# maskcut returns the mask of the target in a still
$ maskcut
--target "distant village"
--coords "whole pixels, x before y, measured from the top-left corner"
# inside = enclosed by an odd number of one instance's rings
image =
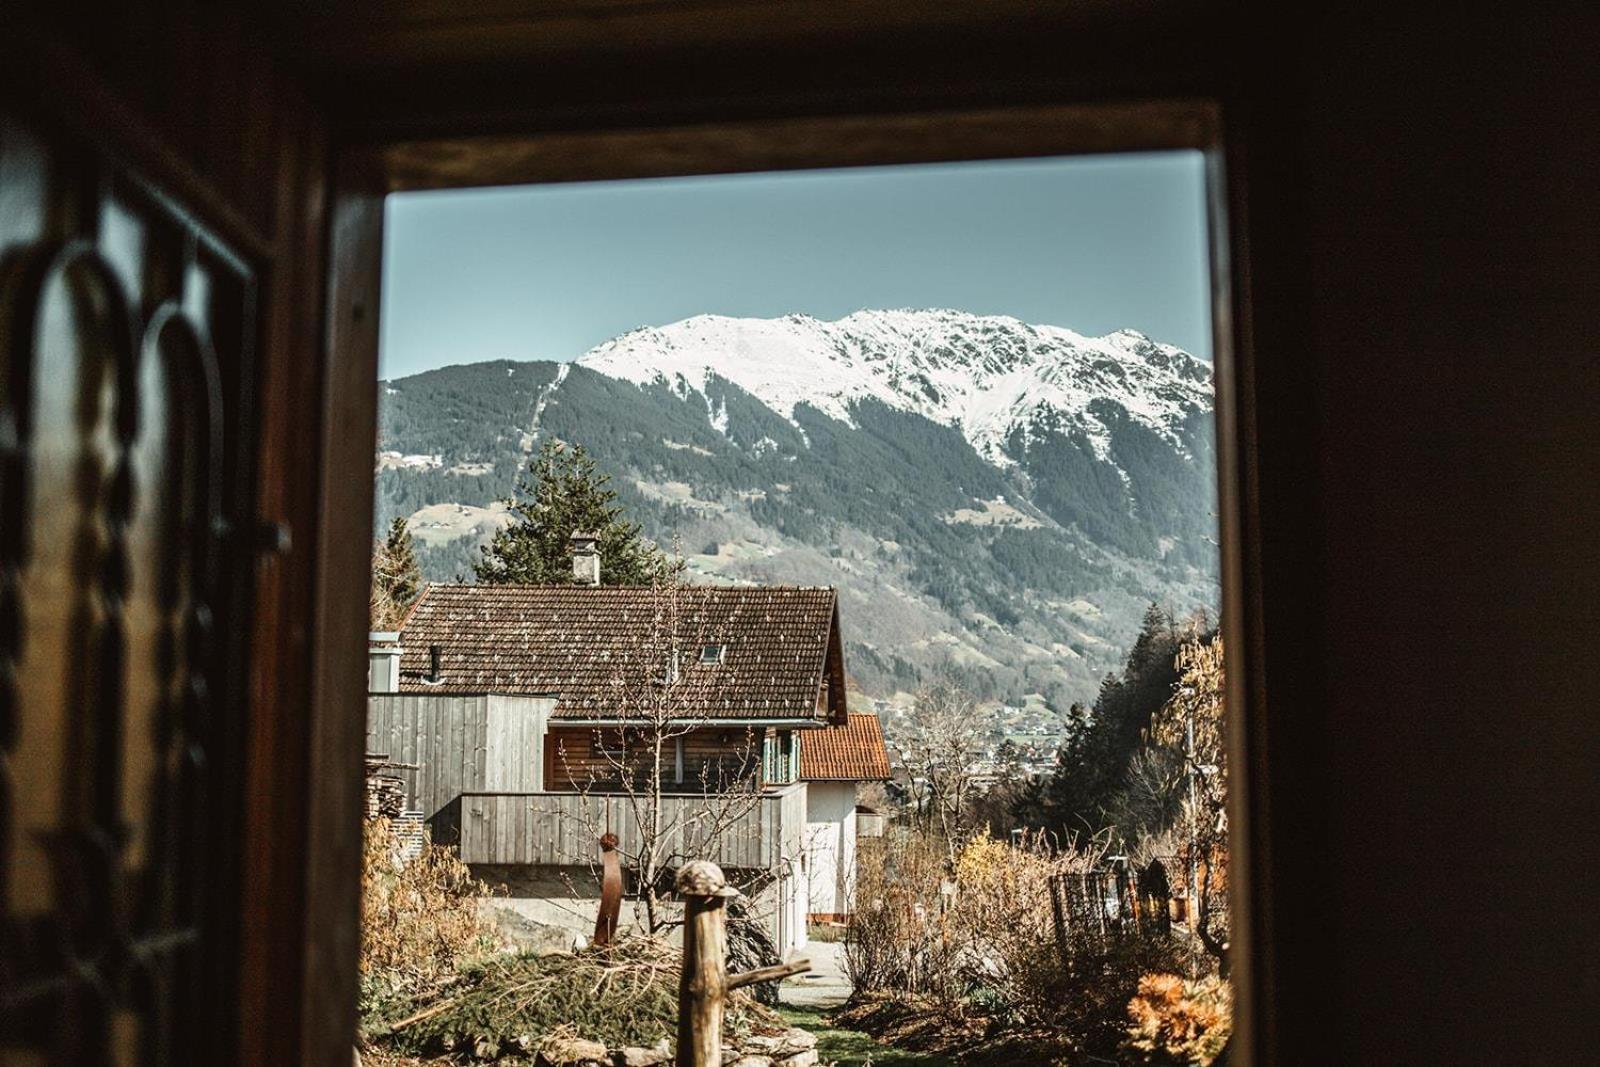
[[[1009,774],[1030,777],[1047,774],[1054,766],[1065,735],[1062,716],[1043,702],[1023,706],[999,704],[985,710],[989,727],[982,737],[982,744],[973,773],[979,785],[987,785]],[[908,705],[883,699],[870,699],[868,703],[873,713],[880,718],[890,750],[894,751],[898,738],[907,730]]]

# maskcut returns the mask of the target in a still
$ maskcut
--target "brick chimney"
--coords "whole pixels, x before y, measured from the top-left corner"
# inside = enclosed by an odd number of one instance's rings
[[[574,581],[581,585],[598,586],[600,582],[600,559],[598,547],[598,534],[590,532],[575,531],[570,537]]]

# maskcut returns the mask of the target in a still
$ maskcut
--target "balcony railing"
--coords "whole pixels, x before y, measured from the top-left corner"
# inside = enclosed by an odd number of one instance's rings
[[[635,854],[641,846],[640,815],[647,817],[649,798],[592,792],[584,793],[463,793],[459,801],[460,855],[465,862],[479,864],[586,865],[598,862],[598,835],[608,831],[616,834],[623,854]],[[669,865],[690,858],[709,858],[725,868],[773,870],[800,853],[806,816],[806,786],[802,783],[769,788],[754,796],[668,795],[659,800]]]

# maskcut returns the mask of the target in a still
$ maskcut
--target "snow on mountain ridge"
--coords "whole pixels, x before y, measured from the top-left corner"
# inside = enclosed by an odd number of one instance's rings
[[[936,310],[862,310],[830,323],[800,314],[765,320],[701,314],[666,326],[641,328],[597,346],[577,361],[586,368],[640,385],[664,380],[683,396],[692,390],[708,397],[708,379],[713,374],[744,389],[793,424],[796,406],[806,402],[832,418],[851,424],[850,404],[869,399],[961,429],[975,449],[996,465],[1012,465],[1005,446],[1017,428],[1027,433],[1042,420],[1061,415],[1083,430],[1100,459],[1108,457],[1109,429],[1090,407],[1097,400],[1114,400],[1135,420],[1181,447],[1175,426],[1192,412],[1212,407],[1211,371],[1208,365],[1174,346],[1157,343],[1133,329],[1092,338],[1062,327],[1029,324],[1013,318]],[[726,411],[707,412],[725,433]]]

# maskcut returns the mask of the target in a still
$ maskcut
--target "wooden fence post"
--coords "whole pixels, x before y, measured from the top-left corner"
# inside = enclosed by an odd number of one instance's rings
[[[1067,919],[1064,911],[1065,875],[1060,873],[1049,876],[1048,883],[1050,894],[1054,934],[1060,960],[1066,961],[1068,952]]]
[[[727,886],[722,870],[707,859],[686,862],[677,872],[675,886],[685,905],[684,940],[675,1067],[722,1067],[722,1024],[728,992],[759,981],[775,980],[811,969],[808,961],[802,959],[729,977],[726,972],[726,899],[740,895],[738,890]]]

